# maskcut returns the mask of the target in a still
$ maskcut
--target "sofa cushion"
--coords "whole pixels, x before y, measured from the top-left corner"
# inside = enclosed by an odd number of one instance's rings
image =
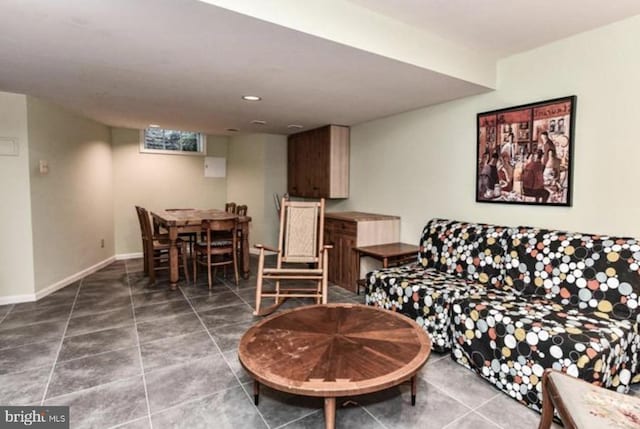
[[[460,363],[477,371],[481,376],[512,397],[539,411],[541,407],[541,376],[545,368],[551,368],[565,372],[575,377],[623,392],[628,391],[630,382],[638,379],[637,351],[640,344],[632,321],[613,319],[601,312],[585,313],[574,307],[565,307],[557,302],[535,297],[524,299],[504,290],[471,290],[467,297],[457,300],[452,307],[453,358]]]
[[[508,228],[499,226],[439,219],[433,219],[424,227],[420,243],[419,261],[424,268],[433,268],[437,270],[485,285],[493,287],[501,287],[503,274],[503,258],[506,246],[506,240],[509,235]]]
[[[367,304],[399,312],[413,319],[430,334],[433,350],[442,351],[451,349],[450,320],[450,305],[456,299],[467,295],[469,287],[480,287],[462,278],[431,268],[424,269],[419,263],[411,265],[374,271],[367,274],[367,286],[365,300]]]
[[[611,237],[523,227],[513,229],[507,243],[507,253],[505,257],[505,283],[524,296],[540,296],[563,305],[577,308],[586,311],[597,311],[621,319],[638,320],[639,313],[640,279],[640,245],[636,239]]]

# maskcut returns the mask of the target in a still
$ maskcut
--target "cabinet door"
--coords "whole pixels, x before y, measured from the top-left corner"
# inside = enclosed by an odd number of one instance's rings
[[[329,234],[325,237],[325,242],[333,244],[334,248],[330,251],[329,264],[329,280],[342,287],[355,291],[355,281],[354,272],[357,271],[357,259],[353,249],[356,245],[356,225],[354,222],[331,220],[327,220],[325,224],[325,234]]]
[[[288,191],[290,195],[295,196],[311,198],[329,197],[330,171],[329,167],[331,138],[330,127],[325,127],[292,135],[288,139]]]
[[[324,243],[333,246],[333,248],[329,249],[328,266],[328,280],[333,283],[338,283],[338,277],[340,261],[339,248],[336,240],[335,227],[335,222],[330,220],[325,220],[324,237]]]
[[[343,235],[340,240],[341,264],[340,270],[341,286],[347,289],[355,292],[356,288],[356,283],[358,275],[356,273],[358,265],[358,261],[356,256],[356,252],[353,250],[356,246],[356,237],[349,235]]]
[[[309,168],[308,161],[307,163],[308,157],[304,156],[304,151],[308,139],[306,135],[302,134],[298,134],[289,137],[288,142],[288,180],[287,189],[289,194],[293,196],[303,196],[302,193],[304,190],[304,171]]]
[[[331,145],[331,141],[330,126],[313,130],[312,142],[309,146],[310,166],[307,177],[309,181],[308,186],[309,196],[315,198],[326,197],[330,196],[330,168],[329,164]]]

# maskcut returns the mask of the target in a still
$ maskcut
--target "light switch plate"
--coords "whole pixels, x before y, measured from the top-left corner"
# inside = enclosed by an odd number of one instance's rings
[[[4,137],[0,137],[0,156],[19,156],[19,144],[17,138]]]
[[[48,160],[40,160],[39,163],[39,171],[41,175],[45,175],[48,174],[49,170]]]

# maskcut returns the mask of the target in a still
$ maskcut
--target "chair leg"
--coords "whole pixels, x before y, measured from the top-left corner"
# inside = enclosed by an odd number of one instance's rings
[[[255,310],[252,314],[256,316],[260,314],[260,308],[262,296],[263,277],[264,261],[264,249],[260,249],[258,269],[257,277],[256,292],[256,303]]]
[[[237,253],[234,251],[232,254],[233,261],[234,277],[235,281],[235,285],[238,286],[239,284],[238,266]]]
[[[148,252],[146,242],[146,240],[143,244],[143,256],[144,274],[148,276],[149,275],[148,258]]]
[[[543,376],[542,385],[542,413],[538,429],[550,429],[552,423],[554,412],[554,405],[551,399],[551,395],[550,395],[547,377],[546,372]]]
[[[148,266],[149,274],[148,272],[149,280],[150,284],[155,284],[156,277],[155,272],[155,252],[152,247],[148,249]]]
[[[198,283],[197,282],[197,253],[194,251],[192,254],[192,262],[193,272],[194,284]]]
[[[183,268],[184,274],[188,284],[189,282],[190,284],[189,272],[188,274],[187,255],[187,245],[184,241],[182,245],[182,250]]]
[[[322,281],[322,304],[327,304],[328,300],[328,258],[327,249],[324,250],[323,258]]]
[[[208,287],[210,291],[212,287],[212,281],[211,262],[211,255],[209,251],[209,249],[207,249],[207,261],[208,281]]]

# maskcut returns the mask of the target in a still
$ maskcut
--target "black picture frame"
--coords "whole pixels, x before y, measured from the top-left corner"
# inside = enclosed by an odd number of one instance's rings
[[[572,198],[574,142],[577,96],[573,95],[479,113],[477,114],[476,175],[475,188],[476,202],[487,203],[562,206],[572,206]]]

